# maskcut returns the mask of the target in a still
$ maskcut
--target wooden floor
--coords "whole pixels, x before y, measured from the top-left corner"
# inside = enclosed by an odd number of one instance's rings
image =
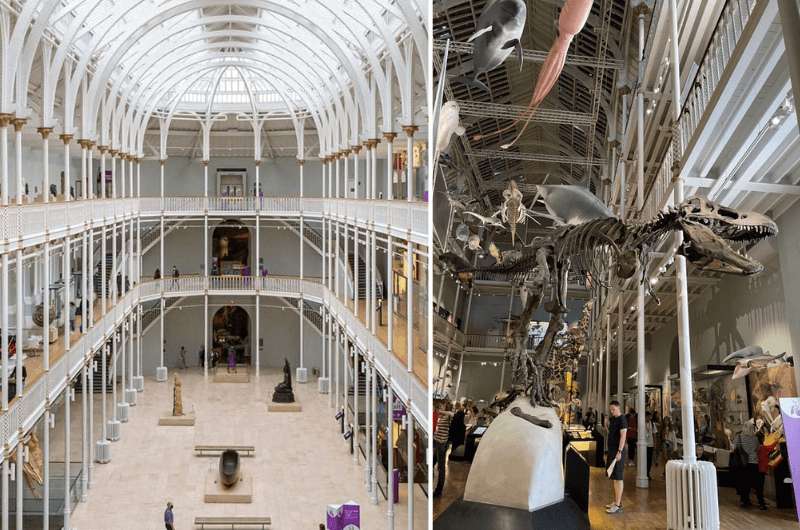
[[[624,509],[622,513],[612,515],[605,513],[605,505],[612,500],[612,486],[601,468],[591,467],[590,486],[590,504],[589,515],[592,529],[601,530],[635,529],[639,530],[666,529],[666,506],[665,483],[662,477],[663,467],[654,465],[651,474],[653,478],[648,489],[640,489],[635,486],[635,467],[626,467],[623,500]],[[769,508],[766,512],[756,508],[743,509],[738,506],[738,498],[733,488],[719,488],[720,521],[722,530],[797,530],[799,526],[793,509],[777,509],[771,501],[767,501]],[[433,500],[434,530],[436,518],[453,502],[463,495],[470,464],[461,462],[451,462],[448,466],[447,479],[442,497]]]
[[[427,354],[421,347],[425,345],[419,333],[419,329],[415,327],[413,335],[413,371],[418,380],[427,386],[428,373]],[[393,354],[404,363],[407,363],[407,325],[405,319],[395,314],[393,322]],[[383,320],[384,326],[377,326],[376,330],[378,338],[385,344],[388,344],[387,340],[388,334],[388,322],[386,313],[384,311]],[[358,317],[362,322],[366,324],[365,318],[366,312],[366,300],[358,300]],[[351,300],[347,302],[347,307],[353,310],[353,302]]]

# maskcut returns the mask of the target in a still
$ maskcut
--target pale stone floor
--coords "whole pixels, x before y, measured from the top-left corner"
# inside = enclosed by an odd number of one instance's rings
[[[325,509],[328,504],[354,500],[361,505],[362,528],[370,530],[387,527],[385,499],[376,506],[372,505],[363,483],[364,467],[354,463],[338,431],[327,396],[318,393],[316,381],[294,385],[296,394],[303,407],[302,413],[267,413],[267,396],[282,377],[278,371],[263,372],[259,379],[252,377],[249,384],[213,383],[211,377],[205,382],[199,369],[182,371],[184,409],[195,408],[197,419],[195,427],[157,427],[158,417],[171,409],[172,384],[158,383],[152,378],[146,378],[144,392],[138,394],[138,404],[130,409],[130,422],[121,425],[121,439],[111,445],[112,461],[105,465],[97,464],[87,501],[77,505],[72,516],[72,528],[80,530],[146,530],[163,528],[162,517],[167,499],[175,504],[176,530],[192,529],[194,516],[240,515],[271,516],[274,530],[316,530],[325,519]],[[218,458],[193,456],[193,445],[219,443],[255,445],[255,458],[242,458],[243,471],[254,477],[253,504],[207,504],[203,502],[205,476],[208,470],[217,466]],[[420,488],[415,487],[413,529],[427,528],[427,501]],[[395,529],[407,529],[406,484],[401,484],[401,502],[395,505]]]

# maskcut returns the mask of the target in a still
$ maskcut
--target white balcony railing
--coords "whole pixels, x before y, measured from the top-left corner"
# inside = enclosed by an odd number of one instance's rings
[[[62,237],[67,230],[81,230],[91,222],[97,226],[119,218],[138,214],[144,217],[168,216],[173,217],[202,216],[207,212],[214,215],[234,214],[238,216],[261,216],[292,218],[302,215],[307,218],[319,218],[324,214],[343,219],[364,228],[368,226],[381,233],[409,239],[415,243],[428,245],[428,204],[423,202],[354,200],[289,197],[258,198],[254,197],[233,198],[219,197],[148,197],[137,199],[101,199],[5,206],[0,208],[0,251],[7,252],[15,248],[40,244],[46,233],[52,238]]]
[[[425,429],[430,429],[427,389],[407,368],[404,362],[394,356],[378,338],[372,334],[354,314],[316,279],[300,279],[295,277],[187,276],[176,279],[169,278],[147,281],[135,286],[121,297],[116,305],[95,322],[94,326],[78,339],[63,356],[51,364],[49,372],[30,385],[21,397],[13,402],[6,413],[0,415],[0,445],[16,446],[20,432],[27,432],[43,413],[46,400],[54,401],[72,377],[79,372],[84,361],[98,349],[136,305],[146,300],[160,297],[163,290],[164,297],[180,297],[202,294],[207,291],[211,294],[237,295],[242,294],[302,298],[319,303],[326,302],[333,316],[339,321],[362,350],[372,352],[378,371],[390,382],[399,399],[406,401],[411,400],[411,409],[418,423]]]

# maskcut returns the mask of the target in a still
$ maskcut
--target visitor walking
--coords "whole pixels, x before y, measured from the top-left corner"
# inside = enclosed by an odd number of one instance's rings
[[[653,420],[651,412],[647,412],[645,425],[646,433],[646,467],[648,480],[651,479],[650,475],[653,459],[655,444],[655,436],[658,431],[657,425]]]
[[[606,512],[610,514],[622,512],[622,498],[624,483],[625,451],[626,434],[628,429],[627,418],[622,414],[619,402],[614,400],[609,403],[609,410],[610,416],[608,434],[608,449],[606,465],[610,468],[613,463],[613,468],[609,477],[612,481],[614,495],[614,499],[610,504],[606,505]]]
[[[203,345],[202,344],[198,353],[199,361],[199,363],[201,367],[205,367],[205,349]]]
[[[450,403],[446,400],[441,400],[434,435],[434,448],[438,474],[436,487],[433,494],[434,497],[441,497],[446,476],[447,456],[450,426],[452,418],[450,410]]]
[[[156,268],[154,272],[153,279],[156,280],[160,280],[161,278],[161,273],[159,268]]]
[[[664,416],[662,421],[661,438],[661,456],[663,465],[662,478],[665,478],[665,472],[667,461],[671,459],[673,453],[677,447],[677,436],[672,426],[671,416]]]
[[[77,308],[74,302],[70,302],[69,311],[70,332],[75,332],[75,322],[77,314]]]
[[[173,505],[171,502],[167,502],[167,507],[164,513],[164,522],[166,530],[174,530],[174,522]]]
[[[187,369],[186,354],[186,350],[184,346],[181,346],[179,354],[180,355],[180,359],[182,366],[183,369]]]
[[[449,439],[451,446],[451,455],[459,446],[464,445],[466,434],[465,412],[462,403],[457,402],[455,406],[455,412],[451,421],[449,432]]]
[[[236,366],[236,354],[235,349],[229,346],[227,356],[227,373],[237,373]]]
[[[635,410],[631,407],[626,417],[626,420],[628,428],[627,433],[628,457],[629,461],[628,465],[634,466],[636,461],[636,455],[638,436],[638,416]]]
[[[750,419],[745,424],[743,429],[735,438],[734,446],[741,456],[742,462],[738,476],[740,507],[748,507],[752,506],[750,499],[750,491],[755,488],[759,507],[763,510],[767,509],[763,496],[764,474],[759,472],[758,459],[758,451],[761,444],[755,432],[754,420]]]
[[[175,265],[173,265],[172,270],[172,287],[177,288],[179,284],[179,279],[180,275],[179,271]]]

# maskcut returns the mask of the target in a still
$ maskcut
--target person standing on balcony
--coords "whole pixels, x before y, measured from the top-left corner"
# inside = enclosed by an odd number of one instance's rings
[[[154,272],[153,279],[156,280],[160,280],[161,278],[161,273],[159,268],[157,267]]]
[[[259,275],[262,277],[266,277],[268,273],[268,271],[263,262],[263,258],[261,256],[259,259]]]
[[[243,283],[245,288],[249,287],[249,279],[251,275],[250,267],[247,263],[241,268],[241,273],[243,277]]]
[[[183,369],[187,369],[186,354],[186,350],[184,346],[181,346],[179,354],[180,355],[180,359],[182,366]]]
[[[77,308],[74,302],[70,302],[69,313],[70,331],[73,332],[75,331],[75,321],[77,314]]]
[[[179,271],[175,265],[173,265],[172,270],[172,287],[177,288],[179,284],[178,283],[178,282],[180,275]]]
[[[205,350],[203,345],[201,345],[198,353],[199,361],[200,366],[203,367],[205,366]]]

